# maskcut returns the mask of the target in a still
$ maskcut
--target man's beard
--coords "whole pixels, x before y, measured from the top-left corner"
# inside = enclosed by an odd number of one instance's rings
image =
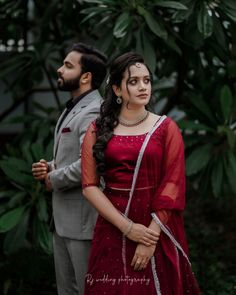
[[[81,74],[78,78],[69,80],[65,80],[61,77],[58,77],[61,79],[61,83],[58,82],[58,89],[62,91],[68,91],[70,92],[76,90],[80,88],[80,80]]]

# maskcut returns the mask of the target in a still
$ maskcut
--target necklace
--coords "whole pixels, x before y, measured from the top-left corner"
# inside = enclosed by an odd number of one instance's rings
[[[123,119],[119,118],[119,124],[123,125],[121,126],[129,127],[133,127],[139,125],[147,119],[149,115],[149,111],[146,111],[146,112],[142,117],[135,121],[134,120],[131,124],[131,121],[127,121]]]

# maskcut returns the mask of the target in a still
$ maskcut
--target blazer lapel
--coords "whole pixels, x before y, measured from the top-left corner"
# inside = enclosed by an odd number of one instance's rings
[[[63,116],[66,111],[66,110],[65,108],[59,117],[56,124],[54,131],[54,145],[53,154],[55,155],[56,146],[56,142],[58,142],[59,136],[59,134],[61,133],[57,132],[58,126]]]
[[[77,103],[66,117],[60,127],[59,131],[57,133],[57,127],[66,109],[64,110],[59,119],[56,125],[55,131],[54,134],[54,157],[56,157],[57,150],[61,134],[62,129],[66,127],[69,123],[77,114],[81,112],[81,110],[89,105],[95,98],[100,96],[98,90],[94,90],[87,95],[80,101]]]

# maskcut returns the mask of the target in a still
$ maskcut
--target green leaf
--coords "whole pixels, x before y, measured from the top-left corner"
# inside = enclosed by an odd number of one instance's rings
[[[41,128],[38,129],[38,133],[37,137],[39,142],[45,139],[49,136],[50,132],[50,127],[51,127],[48,121],[47,123],[41,124]],[[54,137],[52,136],[51,136],[52,138]]]
[[[216,125],[216,121],[210,108],[207,104],[203,99],[202,97],[198,96],[193,94],[188,97],[188,101],[191,102],[194,107],[200,111],[200,113],[206,116],[208,120],[209,120],[215,125]]]
[[[188,5],[188,9],[186,10],[177,10],[172,14],[172,18],[175,23],[182,23],[183,21],[188,19],[192,14],[194,10],[194,5],[191,4],[193,3],[188,3],[187,2],[185,6],[187,5],[188,4]]]
[[[9,198],[13,195],[14,195],[16,191],[12,190],[7,190],[5,191],[6,190],[0,192],[0,199]]]
[[[211,157],[212,144],[207,144],[197,148],[187,157],[186,162],[186,175],[189,176],[195,174],[200,171],[207,166],[208,163]]]
[[[4,253],[8,255],[14,253],[24,246],[25,246],[25,242],[26,234],[28,229],[28,225],[29,219],[30,210],[26,210],[22,216],[18,224],[6,234],[3,245]]]
[[[214,37],[216,41],[217,41],[219,46],[221,47],[226,51],[228,51],[228,41],[226,41],[226,36],[224,32],[223,24],[218,17],[214,17]]]
[[[28,193],[24,192],[16,191],[12,196],[8,203],[8,208],[13,208],[20,204],[21,202],[27,194]]]
[[[39,221],[37,218],[36,218],[34,222],[35,230],[35,234],[36,240],[38,244],[47,254],[51,254],[52,252],[52,234],[49,230],[49,229],[48,225],[44,222]]]
[[[234,11],[236,11],[236,4],[235,0],[221,0],[222,4],[225,5],[230,9]]]
[[[220,6],[221,10],[232,20],[235,22],[236,22],[236,10],[235,3],[231,2],[228,0],[224,1]]]
[[[142,35],[143,53],[144,59],[149,67],[152,73],[154,73],[156,68],[156,54],[155,49],[152,43],[149,39],[145,31],[142,31]]]
[[[159,1],[155,3],[154,4],[154,5],[163,7],[170,8],[178,10],[186,10],[189,8],[187,7],[181,3],[180,2],[172,1]]]
[[[236,183],[235,179],[236,171],[236,157],[234,153],[230,150],[228,150],[227,153],[226,161],[224,162],[225,166],[225,170],[227,175],[228,181],[233,192],[236,193]]]
[[[224,164],[221,158],[220,158],[215,161],[212,169],[211,180],[212,187],[213,191],[213,194],[217,197],[219,197],[221,193],[222,189],[223,177]]]
[[[232,93],[230,89],[227,85],[224,85],[221,90],[220,95],[220,100],[222,113],[224,118],[225,122],[226,123],[230,121],[230,115],[232,111],[233,101]]]
[[[80,13],[83,14],[88,15],[92,13],[99,14],[102,12],[107,11],[107,7],[103,7],[95,6],[96,7],[91,7],[80,10]]]
[[[232,151],[233,149],[234,151],[236,140],[236,135],[234,131],[228,128],[227,133],[227,140],[229,145]]]
[[[181,120],[177,122],[180,128],[180,129],[184,129],[185,131],[185,129],[195,131],[208,131],[212,132],[216,131],[212,128],[204,124],[199,123],[194,121],[182,119],[183,120]]]
[[[207,8],[205,3],[204,2],[201,6],[200,10],[199,10],[197,23],[198,27],[198,30],[203,34],[204,38],[204,39],[210,36],[212,36],[211,35],[213,31],[213,22],[211,14],[212,14],[211,10],[210,10]]]
[[[162,20],[158,20],[161,22],[157,22],[153,16],[146,10],[143,7],[139,6],[138,7],[138,11],[141,16],[143,16],[149,28],[154,34],[163,39],[166,40],[168,35],[167,32],[164,27],[161,21]]]
[[[16,167],[12,165],[6,160],[2,160],[1,162],[0,160],[0,166],[3,171],[10,179],[10,181],[12,181],[23,186],[31,186],[31,185],[33,181],[33,176],[31,175],[26,174],[18,170],[17,167]]]
[[[0,210],[0,216],[5,212],[7,211],[7,207],[8,208],[6,203],[2,204],[1,203]]]
[[[236,78],[236,61],[231,60],[231,62],[230,60],[227,66],[227,71],[230,76],[234,78]]]
[[[20,220],[25,210],[25,206],[20,206],[22,207],[19,207],[10,211],[9,211],[0,217],[0,232],[4,232],[8,231],[14,227]]]
[[[113,0],[83,0],[83,2],[88,3],[93,3],[103,5],[115,4],[113,3],[116,2],[116,0],[115,1]]]
[[[42,27],[47,27],[50,22],[52,18],[54,18],[55,15],[57,15],[58,7],[58,0],[53,0],[47,3],[49,4],[45,7],[48,8],[44,11],[43,16],[40,21]]]
[[[142,39],[142,30],[141,27],[139,31],[138,29],[135,33],[136,45],[136,51],[141,54],[143,54],[143,50]]]
[[[41,221],[45,221],[45,223],[48,219],[47,204],[44,196],[40,196],[36,206],[37,209],[37,213],[38,217]]]
[[[27,161],[29,163],[33,163],[33,160],[30,148],[30,144],[31,145],[29,141],[24,142],[24,145],[21,146],[21,151],[22,149],[23,156]]]
[[[16,167],[17,170],[25,172],[29,172],[31,169],[31,164],[29,167],[29,164],[23,160],[18,158],[12,157],[8,157],[7,162],[8,160],[9,165],[13,166],[11,167]]]
[[[204,46],[205,42],[202,32],[201,34],[197,28],[197,24],[194,22],[190,20],[187,24],[189,25],[185,26],[185,42],[197,52]],[[191,59],[191,62],[194,62],[194,59]]]
[[[8,75],[14,72],[14,73],[18,73],[25,69],[29,64],[31,62],[32,56],[27,52],[23,52],[23,53],[10,56],[12,57],[10,58],[5,60],[1,63],[1,67],[0,78],[4,78]]]
[[[113,35],[117,38],[121,38],[125,36],[127,32],[127,27],[128,29],[130,22],[131,24],[131,19],[129,14],[128,12],[124,12],[117,18],[113,31]]]
[[[197,134],[191,134],[185,135],[184,133],[183,138],[184,136],[185,149],[187,149],[196,145],[197,144],[199,144],[199,138],[195,135]]]
[[[53,155],[53,147],[54,143],[53,142],[53,138],[49,143],[46,149],[45,154],[45,159],[51,159]]]
[[[165,43],[172,49],[177,53],[180,55],[182,55],[182,52],[180,48],[176,43],[173,37],[169,35],[168,36],[167,40],[165,40]]]
[[[92,7],[81,10],[80,13],[83,14],[87,15],[81,22],[81,24],[85,23],[88,20],[95,17],[97,15],[102,15],[106,13],[107,13],[108,10],[107,7],[101,7],[95,6],[97,7]]]
[[[35,160],[38,161],[43,158],[44,158],[44,150],[42,144],[36,143],[34,143],[31,145],[31,149]]]

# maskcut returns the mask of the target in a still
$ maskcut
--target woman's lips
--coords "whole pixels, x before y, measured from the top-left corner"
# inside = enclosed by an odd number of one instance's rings
[[[143,98],[147,98],[148,96],[148,94],[144,93],[146,94],[140,94],[136,97]]]

